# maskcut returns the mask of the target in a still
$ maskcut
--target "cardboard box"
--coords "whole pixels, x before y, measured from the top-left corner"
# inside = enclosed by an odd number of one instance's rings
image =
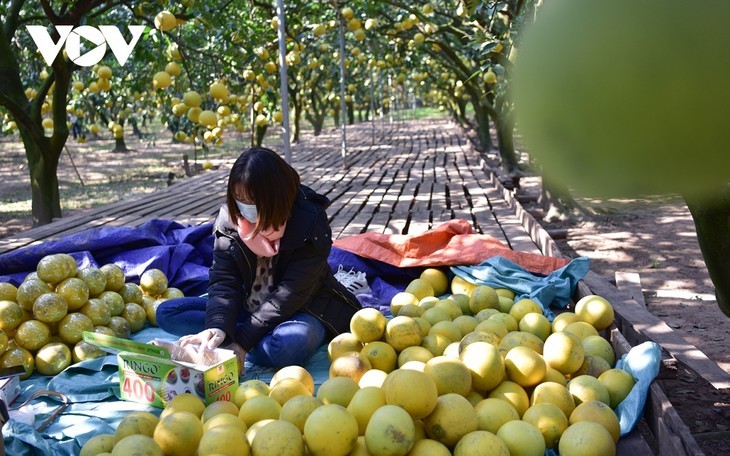
[[[119,376],[121,399],[143,403],[162,408],[178,394],[186,392],[195,394],[203,400],[206,405],[216,401],[231,401],[239,384],[239,372],[237,360],[233,351],[221,349],[206,352],[206,358],[199,363],[194,363],[177,360],[171,355],[170,348],[174,348],[172,341],[159,341],[163,345],[153,345],[96,333],[84,332],[83,338],[86,342],[97,346],[110,353],[116,353],[119,367]]]

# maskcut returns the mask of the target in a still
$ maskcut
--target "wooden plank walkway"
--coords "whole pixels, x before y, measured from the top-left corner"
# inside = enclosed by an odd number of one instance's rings
[[[517,250],[541,253],[539,248],[521,225],[514,208],[505,200],[495,176],[468,142],[456,125],[444,120],[421,120],[378,124],[374,137],[369,122],[348,126],[348,149],[346,170],[340,152],[340,134],[337,129],[292,146],[292,164],[300,173],[302,182],[330,198],[332,203],[328,211],[334,239],[370,231],[392,234],[413,234],[421,233],[450,219],[461,218],[468,220],[476,232],[491,235]],[[225,196],[226,183],[231,163],[227,163],[219,168],[178,182],[159,191],[92,209],[0,240],[0,254],[45,241],[59,238],[89,228],[103,226],[137,226],[153,219],[172,219],[184,224],[197,225],[213,221]]]

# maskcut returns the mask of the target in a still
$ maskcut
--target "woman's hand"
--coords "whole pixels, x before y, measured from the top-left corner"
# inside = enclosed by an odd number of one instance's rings
[[[216,348],[224,341],[226,336],[225,332],[217,328],[210,328],[200,332],[200,333],[192,335],[184,336],[179,339],[179,345],[182,346],[196,344],[205,349],[212,350]]]

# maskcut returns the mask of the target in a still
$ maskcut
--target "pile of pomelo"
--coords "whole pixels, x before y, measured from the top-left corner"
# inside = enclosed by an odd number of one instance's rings
[[[635,380],[625,371],[614,368],[615,354],[609,342],[599,334],[613,323],[613,307],[602,297],[588,296],[577,303],[572,312],[561,313],[552,323],[545,319],[538,304],[528,300],[513,301],[512,291],[472,285],[458,278],[450,282],[440,270],[429,269],[391,302],[392,319],[369,307],[358,311],[351,320],[351,332],[334,337],[327,348],[331,363],[329,377],[316,390],[312,374],[300,366],[288,366],[277,371],[268,384],[258,379],[242,381],[231,402],[214,402],[206,407],[198,397],[188,393],[176,396],[158,418],[153,414],[135,411],[122,421],[114,435],[97,435],[84,446],[81,456],[102,454],[189,455],[429,455],[543,455],[548,447],[567,455],[612,455],[619,436],[619,422],[613,410],[632,388]],[[434,297],[444,295],[450,285],[452,293],[446,300]]]
[[[42,257],[34,272],[29,274],[18,287],[6,282],[0,282],[0,367],[23,366],[26,372],[19,378],[27,378],[36,370],[43,375],[56,375],[72,363],[105,355],[104,351],[82,340],[82,332],[87,331],[127,338],[144,327],[146,323],[156,324],[155,311],[161,301],[184,295],[179,289],[168,287],[168,279],[162,271],[155,269],[146,270],[140,278],[140,285],[126,281],[123,270],[116,264],[107,264],[99,268],[90,266],[79,268],[74,258],[66,254],[53,254]]]

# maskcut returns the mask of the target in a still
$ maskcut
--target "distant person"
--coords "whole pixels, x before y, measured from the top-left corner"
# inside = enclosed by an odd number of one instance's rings
[[[181,345],[197,344],[212,349],[219,346],[235,350],[242,364],[243,357],[256,364],[273,367],[304,364],[327,339],[348,330],[351,317],[361,307],[356,297],[337,281],[327,261],[332,246],[331,231],[325,209],[330,202],[326,197],[301,184],[298,173],[275,152],[265,148],[250,148],[240,155],[230,171],[225,204],[221,208],[214,226],[214,259],[210,270],[207,296],[178,298],[162,302],[157,309],[157,322],[161,329],[178,336]]]
[[[80,126],[78,117],[73,113],[69,113],[69,122],[71,125],[73,138],[77,140],[77,137],[81,135],[81,126]]]

